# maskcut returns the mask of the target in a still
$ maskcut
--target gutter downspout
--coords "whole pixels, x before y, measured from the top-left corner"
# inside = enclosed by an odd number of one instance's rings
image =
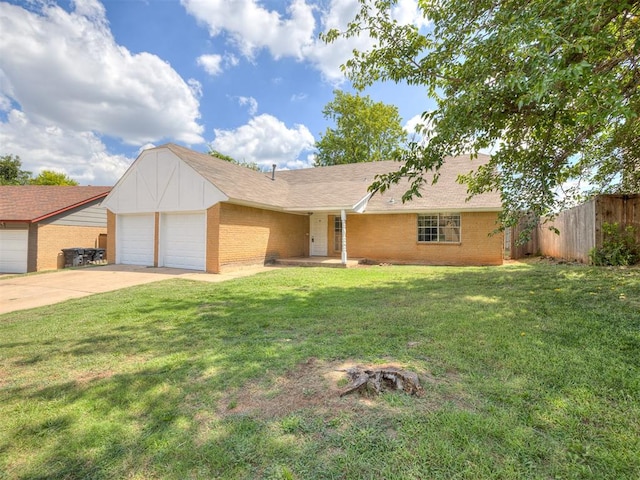
[[[341,263],[346,266],[347,262],[347,247],[346,224],[346,213],[344,209],[342,209],[341,212],[342,235]]]

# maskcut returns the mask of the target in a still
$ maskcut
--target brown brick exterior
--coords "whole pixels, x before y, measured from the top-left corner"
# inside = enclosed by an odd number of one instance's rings
[[[347,252],[349,258],[364,258],[380,262],[443,265],[498,265],[503,263],[503,234],[488,235],[496,229],[498,216],[496,212],[461,213],[461,242],[453,244],[443,243],[417,243],[417,214],[370,215],[364,214],[353,214],[347,216]],[[329,216],[329,250],[337,257],[341,253],[333,251],[333,217]]]
[[[30,258],[28,266],[30,271],[37,271],[64,268],[64,258],[61,251],[63,248],[84,247],[97,248],[99,235],[107,233],[107,228],[103,227],[69,226],[49,224],[44,225],[37,225],[37,232],[34,236],[33,225],[30,232],[29,249]],[[37,255],[32,255],[33,253],[31,246],[33,237],[37,243]],[[32,257],[36,259],[34,267]]]
[[[27,272],[33,272],[38,271],[38,224],[28,224],[28,242],[27,265]]]
[[[379,262],[439,265],[498,265],[503,263],[503,234],[488,235],[495,229],[498,216],[497,212],[461,213],[461,242],[453,244],[442,243],[428,244],[417,242],[417,214],[350,214],[347,218],[347,246],[349,258],[363,258]],[[278,258],[309,256],[309,217],[225,203],[218,203],[207,210],[206,272],[218,273],[249,265],[261,265]],[[107,217],[108,230],[107,247],[107,258],[110,263],[115,263],[116,216],[108,210]],[[328,227],[329,255],[340,256],[339,252],[333,251],[333,216],[329,216]],[[156,263],[158,244],[158,214],[156,214]]]
[[[106,251],[107,257],[107,262],[110,264],[115,264],[116,262],[116,215],[108,209],[107,212],[107,230],[108,234],[107,239],[107,247]]]
[[[309,219],[307,215],[297,215],[223,203],[209,209],[208,222],[207,270],[215,273],[243,265],[264,264],[279,258],[287,258],[308,255],[308,245]],[[218,224],[217,235],[215,229]]]
[[[211,207],[207,211],[206,256],[206,271],[213,273],[220,273],[219,240],[220,236],[219,233],[221,204],[219,203]]]

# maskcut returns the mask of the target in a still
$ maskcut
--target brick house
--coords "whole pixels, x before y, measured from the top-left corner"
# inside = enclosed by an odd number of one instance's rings
[[[398,169],[396,162],[373,162],[265,173],[258,172],[172,144],[143,151],[102,203],[108,210],[108,259],[110,263],[187,268],[216,273],[246,265],[264,264],[275,260],[296,257],[336,257],[346,264],[349,257],[389,263],[459,265],[501,265],[503,258],[503,239],[501,234],[490,235],[496,228],[501,205],[499,194],[489,193],[467,199],[466,187],[456,182],[457,174],[470,172],[489,158],[481,156],[473,160],[468,157],[449,158],[441,170],[438,183],[424,186],[421,197],[403,204],[401,198],[408,184],[401,183],[382,194],[371,195],[367,190],[376,175]]]
[[[61,250],[65,248],[82,247],[98,247],[99,236],[107,233],[107,218],[106,211],[100,204],[112,187],[74,186],[48,186],[27,185],[23,186],[0,186],[0,273],[22,273],[61,268],[65,265]]]

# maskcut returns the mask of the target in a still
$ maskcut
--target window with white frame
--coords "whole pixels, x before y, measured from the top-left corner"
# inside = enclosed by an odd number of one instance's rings
[[[461,238],[461,225],[460,214],[455,214],[447,213],[445,214],[429,214],[417,216],[417,226],[418,242],[425,243],[459,243]]]

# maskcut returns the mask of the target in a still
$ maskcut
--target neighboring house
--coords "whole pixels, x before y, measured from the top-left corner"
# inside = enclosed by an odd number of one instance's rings
[[[0,273],[21,273],[60,268],[64,266],[64,260],[61,252],[62,248],[85,247],[98,247],[98,237],[107,233],[107,221],[106,210],[99,204],[110,191],[112,187],[72,186],[48,186],[27,185],[23,186],[0,186]]]
[[[501,234],[490,235],[496,228],[501,205],[499,194],[482,194],[467,200],[466,187],[456,182],[457,174],[468,172],[487,161],[488,157],[472,160],[468,157],[448,158],[437,183],[425,185],[421,197],[403,204],[401,198],[408,184],[401,183],[383,194],[371,195],[368,190],[376,175],[397,170],[396,162],[375,162],[262,173],[172,144],[143,151],[102,203],[108,210],[108,260],[112,263],[185,268],[216,273],[244,265],[263,264],[279,259],[310,256],[348,258],[367,259],[371,261],[414,264],[469,265],[501,264],[503,259],[503,239]]]

